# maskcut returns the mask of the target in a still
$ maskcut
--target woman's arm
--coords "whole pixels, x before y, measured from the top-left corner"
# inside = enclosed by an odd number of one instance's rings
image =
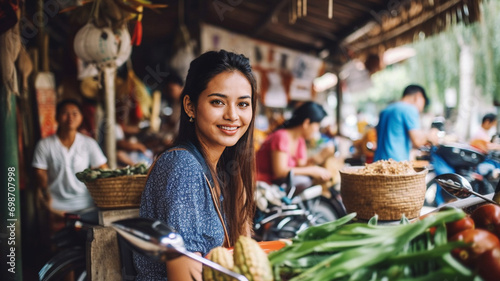
[[[275,179],[285,178],[292,168],[294,175],[303,175],[312,177],[314,179],[325,181],[329,180],[332,176],[330,172],[326,169],[318,166],[301,166],[290,168],[288,165],[288,157],[287,153],[280,151],[271,151],[272,166],[274,178]]]
[[[202,265],[198,262],[191,259],[185,256],[181,256],[171,260],[166,261],[167,273],[167,280],[186,281],[194,281],[192,280],[201,281],[202,279]],[[194,253],[200,256],[202,255],[199,252]]]
[[[288,165],[288,157],[287,153],[277,150],[271,150],[271,162],[272,172],[274,179],[276,179],[285,178],[288,174],[290,170],[290,168]]]
[[[314,155],[308,159],[308,164],[311,165],[323,165],[326,161],[328,158],[333,156],[335,152],[335,150],[334,146],[326,146],[319,152]]]

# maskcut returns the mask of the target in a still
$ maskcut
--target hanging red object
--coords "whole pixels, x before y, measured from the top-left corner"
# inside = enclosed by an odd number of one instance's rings
[[[143,29],[142,25],[142,21],[138,20],[137,20],[135,25],[132,37],[131,43],[136,46],[138,46],[141,44],[142,38]]]
[[[137,14],[136,24],[135,25],[132,38],[132,44],[136,46],[138,46],[141,44],[143,31],[142,23],[143,11],[143,6],[140,6],[136,8]]]

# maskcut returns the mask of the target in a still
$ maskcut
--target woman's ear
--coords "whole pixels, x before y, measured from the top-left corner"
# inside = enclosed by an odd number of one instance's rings
[[[194,105],[191,101],[189,96],[187,95],[186,94],[183,100],[183,105],[184,109],[188,116],[188,117],[192,118],[196,118],[195,114]]]
[[[302,126],[305,128],[307,128],[310,124],[311,123],[309,118],[307,118],[303,121]]]

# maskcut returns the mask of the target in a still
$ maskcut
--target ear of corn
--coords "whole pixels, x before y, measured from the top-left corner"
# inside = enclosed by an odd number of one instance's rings
[[[234,266],[233,257],[229,250],[225,248],[221,247],[217,247],[212,249],[207,256],[208,259],[219,264],[224,267],[230,270],[234,271]],[[234,279],[224,274],[209,267],[203,265],[203,273],[202,271],[204,281],[225,281],[234,280]]]
[[[249,281],[272,281],[273,277],[272,270],[267,256],[263,250],[260,247],[256,241],[249,237],[244,236],[240,236],[234,247],[234,255],[233,255],[235,267],[235,271],[247,277]]]

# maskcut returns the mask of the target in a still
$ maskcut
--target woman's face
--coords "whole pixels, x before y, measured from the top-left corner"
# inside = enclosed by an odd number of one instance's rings
[[[245,76],[240,71],[234,71],[230,72],[224,72],[217,75],[208,83],[206,88],[200,95],[195,112],[186,111],[189,116],[194,116],[197,135],[201,144],[208,148],[224,149],[226,147],[235,145],[247,130],[252,120],[252,90],[251,85]]]
[[[320,129],[320,123],[318,122],[305,122],[304,134],[304,138],[307,140],[311,140],[315,138],[315,136],[319,133]]]
[[[58,115],[57,118],[58,125],[60,129],[67,130],[77,130],[80,126],[83,120],[83,117],[79,109],[76,105],[72,104],[66,104],[61,110]]]

